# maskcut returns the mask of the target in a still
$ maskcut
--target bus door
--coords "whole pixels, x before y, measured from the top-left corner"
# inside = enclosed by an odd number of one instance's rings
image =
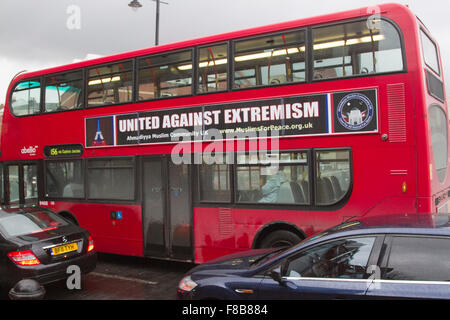
[[[38,198],[38,182],[37,173],[38,171],[36,163],[9,163],[4,165],[4,197],[2,197],[5,205],[14,205],[37,204]]]
[[[192,223],[192,209],[190,185],[190,165],[175,165],[166,157],[143,159],[143,221],[144,243],[144,256],[168,258],[179,260],[193,260]]]

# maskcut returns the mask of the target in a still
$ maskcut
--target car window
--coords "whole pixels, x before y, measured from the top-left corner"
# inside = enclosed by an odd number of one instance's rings
[[[305,250],[301,254],[290,261],[287,267],[283,272],[283,276],[290,277],[305,277],[362,279],[366,277],[366,266],[376,238],[374,237],[361,237],[355,238],[341,239],[316,246]]]
[[[55,229],[68,224],[65,220],[49,212],[40,211],[23,213],[25,212],[12,212],[0,211],[0,233],[6,238],[21,236]]]
[[[392,239],[391,248],[386,268],[382,268],[382,279],[393,280],[441,281],[450,281],[450,238],[405,237],[398,237]]]

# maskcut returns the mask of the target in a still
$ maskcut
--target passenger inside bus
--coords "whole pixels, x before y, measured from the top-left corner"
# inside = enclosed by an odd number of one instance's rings
[[[281,186],[287,181],[286,174],[285,176],[284,172],[279,170],[279,171],[272,175],[261,188],[262,195],[263,197],[258,201],[261,203],[273,203],[277,202]],[[283,190],[285,189],[284,187]]]

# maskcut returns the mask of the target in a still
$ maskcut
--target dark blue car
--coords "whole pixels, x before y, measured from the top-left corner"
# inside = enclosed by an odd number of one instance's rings
[[[177,295],[182,299],[268,299],[389,299],[417,298],[422,299],[450,299],[450,229],[398,228],[389,227],[375,228],[362,228],[358,222],[349,222],[306,240],[296,246],[286,250],[280,249],[269,249],[255,250],[223,257],[195,267],[180,282]]]

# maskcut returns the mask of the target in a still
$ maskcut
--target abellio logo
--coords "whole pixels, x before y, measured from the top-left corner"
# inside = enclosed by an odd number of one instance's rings
[[[21,150],[21,154],[25,155],[28,154],[30,156],[35,156],[37,152],[38,146],[32,146],[26,147],[24,146]]]

